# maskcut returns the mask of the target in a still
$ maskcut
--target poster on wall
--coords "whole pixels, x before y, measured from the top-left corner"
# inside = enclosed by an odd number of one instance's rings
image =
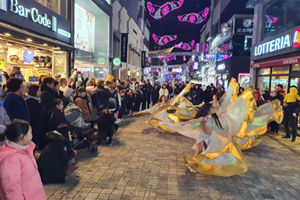
[[[75,48],[90,52],[94,52],[95,42],[95,16],[82,8],[79,5],[75,4],[75,34],[74,38]]]
[[[239,81],[238,81],[240,85],[240,87],[246,88],[250,86],[250,74],[248,73],[242,74],[244,73],[240,73],[239,76]]]

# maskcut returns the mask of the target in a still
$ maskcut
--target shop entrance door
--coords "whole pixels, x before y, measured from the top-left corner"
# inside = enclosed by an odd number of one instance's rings
[[[300,72],[298,75],[298,73],[296,74],[291,74],[290,76],[289,87],[294,86],[296,86],[298,89],[298,93],[300,93]],[[288,92],[287,90],[286,92]]]

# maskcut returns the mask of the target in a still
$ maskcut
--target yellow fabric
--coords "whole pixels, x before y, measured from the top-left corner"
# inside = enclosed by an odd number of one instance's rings
[[[237,144],[233,141],[230,141],[225,147],[214,153],[200,154],[193,158],[188,156],[185,156],[185,162],[187,166],[191,166],[194,169],[203,174],[213,175],[220,176],[231,176],[247,172],[248,168],[246,161],[240,149]],[[228,154],[231,153],[237,161],[233,163],[226,165],[222,165],[206,164],[202,162],[204,158],[208,159],[213,160],[215,159],[222,154]]]
[[[299,97],[297,88],[293,87],[290,88],[290,93],[287,94],[284,99],[284,102],[289,103],[293,103],[297,101],[297,100],[300,101],[300,95]]]

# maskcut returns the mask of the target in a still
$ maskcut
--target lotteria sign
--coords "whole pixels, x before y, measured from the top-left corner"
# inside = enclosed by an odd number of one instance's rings
[[[254,56],[258,56],[280,50],[291,47],[291,42],[290,35],[288,34],[286,35],[264,43],[257,46],[255,46],[254,51]]]
[[[296,30],[294,29],[288,31],[284,34],[278,37],[271,40],[258,45],[254,47],[253,52],[253,59],[257,58],[266,57],[267,57],[269,53],[271,56],[279,55],[282,53],[287,53],[292,52],[299,51],[300,45],[300,28],[299,26]]]

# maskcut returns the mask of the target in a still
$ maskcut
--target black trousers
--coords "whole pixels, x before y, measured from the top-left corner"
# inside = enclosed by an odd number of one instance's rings
[[[284,112],[284,124],[286,133],[286,137],[290,137],[290,127],[292,130],[292,137],[295,138],[296,138],[297,134],[297,128],[296,121],[293,115],[293,111],[291,110],[289,110]]]

